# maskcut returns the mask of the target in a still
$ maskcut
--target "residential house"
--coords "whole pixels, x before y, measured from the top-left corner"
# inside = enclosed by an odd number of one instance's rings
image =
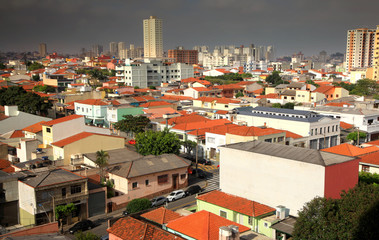
[[[87,203],[88,197],[87,178],[78,175],[67,170],[58,168],[59,169],[30,173],[23,177],[18,181],[19,199],[19,212],[20,224],[25,226],[34,225],[38,225],[54,221],[55,217],[54,210],[56,206],[72,203],[74,203],[77,209],[68,217],[67,224],[82,220],[87,218]]]
[[[226,98],[235,98],[237,93],[243,93],[244,87],[240,85],[236,84],[230,84],[226,85],[218,85],[213,87],[221,90],[220,96]]]
[[[108,150],[107,152],[109,157],[108,162],[108,166],[112,166],[116,164],[119,164],[124,163],[128,161],[132,161],[143,157],[144,156],[136,152],[127,148],[119,148],[121,149]],[[96,168],[98,167],[96,163],[97,157],[96,151],[91,153],[86,153],[82,155],[83,157],[83,164],[88,167],[92,168]]]
[[[119,202],[126,203],[136,198],[140,198],[144,197],[149,198],[167,193],[173,190],[184,188],[188,185],[188,167],[190,166],[190,162],[179,157],[173,154],[163,154],[158,156],[149,155],[136,159],[113,165],[108,170],[108,179],[114,183],[114,189],[122,194],[114,201]],[[114,206],[112,208],[114,209],[118,206]]]
[[[124,115],[130,115],[135,116],[139,115],[144,114],[143,109],[143,107],[133,107],[129,105],[120,105],[118,106],[108,106],[107,111],[106,121],[109,123],[111,129],[114,129],[114,124],[119,121],[122,120]]]
[[[320,115],[314,112],[288,109],[261,107],[251,108],[253,107],[237,108],[236,111],[237,114],[234,121],[235,123],[250,126],[265,126],[277,129],[286,130],[307,138],[302,147],[305,147],[315,149],[321,149],[326,148],[340,144],[340,128],[339,119]]]
[[[171,108],[177,110],[177,104],[172,103],[165,101],[152,101],[141,105],[139,106],[145,109],[149,109],[164,108]]]
[[[303,208],[304,204],[308,202],[317,196],[329,198],[339,198],[340,194],[343,190],[347,191],[358,183],[358,174],[359,160],[356,158],[310,149],[289,146],[258,141],[246,142],[226,145],[220,148],[220,188],[223,192],[252,200],[270,206],[276,206],[281,205],[288,209],[290,215],[297,216],[299,210]]]
[[[379,151],[374,152],[364,155],[360,156],[360,171],[366,172],[379,174]]]
[[[277,221],[275,214],[276,209],[271,207],[245,198],[222,192],[222,191],[215,190],[198,196],[196,200],[197,206],[197,211],[201,211],[204,210],[229,220],[242,225],[260,234],[262,234],[273,239],[271,225]]]
[[[168,232],[160,228],[155,226],[152,224],[141,221],[129,216],[125,218],[121,218],[117,221],[109,228],[106,230],[109,234],[109,240],[142,240],[140,239],[149,240],[153,240],[157,239],[164,240],[178,240],[185,239],[181,237]]]
[[[327,101],[335,100],[343,97],[347,97],[349,95],[349,91],[341,87],[330,85],[323,85],[314,90],[313,92],[316,92],[321,93],[325,95]]]
[[[166,226],[167,231],[178,235],[186,239],[210,240],[217,239],[229,239],[225,236],[223,236],[224,230],[229,232],[231,230],[223,228],[233,225],[233,230],[237,232],[233,233],[238,236],[245,232],[249,232],[249,228],[217,215],[207,211],[203,210],[189,215],[169,222]],[[237,237],[233,239],[240,239]]]
[[[229,111],[234,109],[235,108],[246,106],[249,106],[249,103],[245,102],[240,101],[242,100],[236,99],[226,98],[206,97],[199,97],[201,98],[194,99],[193,102],[193,107],[209,109],[216,110],[224,110]]]
[[[83,132],[76,134],[58,141],[52,142],[51,145],[53,149],[53,160],[58,160],[62,161],[64,166],[71,165],[77,166],[76,159],[81,159],[81,154],[89,153],[98,151],[103,150],[105,151],[122,148],[125,146],[125,140],[123,137],[107,135],[103,134],[87,132]],[[79,161],[78,165],[81,165],[81,161]]]
[[[204,87],[206,88],[212,86],[212,85],[209,81],[203,80],[201,80],[197,78],[186,78],[181,80],[180,83],[181,88],[196,87]]]
[[[202,97],[215,97],[220,95],[221,93],[221,89],[214,88],[196,87],[191,87],[183,90],[184,96],[191,97],[195,99]]]
[[[180,214],[164,207],[159,207],[161,208],[158,208],[143,214],[140,216],[148,220],[156,223],[162,226],[163,227],[169,222],[171,221],[183,217]]]
[[[75,110],[75,114],[85,116],[85,119],[86,123],[93,124],[97,126],[109,126],[109,123],[108,123],[106,118],[107,114],[107,108],[113,104],[104,101],[100,99],[85,99],[87,100],[76,101],[74,104]]]

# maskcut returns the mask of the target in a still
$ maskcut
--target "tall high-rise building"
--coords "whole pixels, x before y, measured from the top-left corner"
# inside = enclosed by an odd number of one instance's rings
[[[159,58],[163,57],[163,48],[162,27],[162,19],[159,19],[154,16],[150,16],[150,18],[148,19],[144,19],[143,22],[144,45],[144,57],[147,58]]]
[[[375,37],[374,51],[373,66],[373,80],[379,80],[379,25],[377,25],[377,27]]]
[[[110,51],[110,55],[112,56],[116,56],[117,58],[118,52],[118,44],[115,42],[110,42],[109,47]]]
[[[97,57],[101,55],[103,52],[103,46],[101,45],[93,45],[92,48],[92,53],[93,57]]]
[[[118,57],[122,59],[126,58],[126,46],[125,42],[119,42],[118,45]]]
[[[41,57],[45,57],[47,54],[47,47],[46,43],[40,43],[39,46],[39,53]]]
[[[360,29],[348,30],[347,35],[346,58],[346,70],[349,71],[355,68],[364,68],[371,67],[373,62],[374,45],[376,29],[358,28]]]

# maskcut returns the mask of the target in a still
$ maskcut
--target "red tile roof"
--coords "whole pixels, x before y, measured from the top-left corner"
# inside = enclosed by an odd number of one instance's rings
[[[194,91],[203,92],[207,92],[215,90],[213,89],[202,87],[192,87],[192,89],[196,90]]]
[[[258,96],[255,98],[261,99],[265,98],[276,99],[280,99],[279,94],[275,93],[270,93],[270,94]]]
[[[192,97],[184,96],[169,95],[165,95],[163,96],[159,99],[170,100],[180,101],[183,100],[193,100],[193,98]]]
[[[358,156],[366,154],[373,152],[379,151],[379,147],[373,146],[368,147],[364,148],[357,147],[347,143],[344,143],[339,145],[324,149],[322,151],[334,153],[347,156]]]
[[[7,168],[10,166],[11,166],[11,162],[5,159],[0,159],[0,170]]]
[[[195,239],[202,240],[210,240],[219,239],[219,228],[223,226],[227,226],[232,225],[238,226],[239,232],[242,233],[251,229],[222,217],[204,210],[203,210],[169,222],[166,226],[170,229]]]
[[[176,124],[176,125],[171,128],[173,129],[186,131],[198,129],[207,128],[215,126],[228,124],[232,123],[228,120],[226,119],[210,120],[208,119],[204,121],[193,122]]]
[[[209,97],[201,97],[193,100],[198,100],[204,102],[213,102],[225,104],[236,103],[240,103],[241,101],[237,99],[225,98]]]
[[[25,137],[25,135],[22,130],[14,130],[10,137],[8,138],[20,138]]]
[[[62,118],[60,118],[46,122],[41,125],[48,126],[52,126],[56,124],[62,123],[68,121],[79,118],[84,118],[84,116],[78,115],[70,115]]]
[[[341,107],[348,106],[346,107],[352,106],[352,104],[345,102],[332,102],[325,104],[325,106],[330,106]]]
[[[220,110],[216,111],[216,114],[220,114],[224,115],[229,113],[229,111],[225,110]]]
[[[11,173],[15,172],[15,168],[11,166],[8,167],[0,170],[7,173]]]
[[[272,128],[262,128],[251,126],[250,127],[244,126],[240,126],[239,128],[235,128],[231,129],[228,133],[230,134],[242,136],[264,136],[274,134],[282,133],[285,131]]]
[[[191,78],[182,79],[181,82],[182,83],[189,83],[198,81],[200,79],[189,77]]]
[[[205,194],[198,196],[197,199],[203,201],[225,208],[229,209],[236,212],[244,214],[249,216],[258,217],[275,211],[275,209],[266,205],[244,198],[230,194],[215,190]]]
[[[146,223],[131,217],[125,217],[127,218],[122,218],[117,221],[109,228],[107,230],[109,233],[123,240],[153,240],[157,239],[162,240],[173,240],[184,239],[168,232],[151,224]]]
[[[286,132],[286,138],[292,138],[294,139],[303,138],[303,136],[297,134],[286,130],[280,130]]]
[[[361,163],[365,163],[369,164],[378,165],[379,167],[379,152],[374,152],[372,153],[371,153],[364,155],[360,157],[360,161]]]
[[[181,215],[171,210],[165,208],[165,207],[161,207],[159,208],[143,214],[141,215],[142,217],[157,223],[160,224],[166,224],[171,221],[182,217]]]
[[[185,123],[199,122],[203,121],[208,120],[208,119],[202,116],[198,115],[195,112],[194,114],[190,114],[178,117],[172,118],[168,120],[168,125],[178,124]],[[163,123],[167,123],[164,121],[160,122]]]
[[[379,139],[377,140],[371,141],[364,144],[379,146]]]
[[[225,69],[215,69],[215,70],[225,74],[230,73],[231,73],[231,72]]]
[[[160,106],[164,106],[171,105],[173,104],[165,101],[154,101],[152,102],[148,102],[144,104],[140,105],[140,107],[149,108],[149,107]]]
[[[76,101],[78,103],[90,105],[95,105],[102,106],[109,105],[111,104],[107,103],[104,101],[100,99],[88,99],[84,100]]]
[[[229,84],[227,85],[222,85],[214,86],[214,88],[225,90],[240,90],[244,89],[244,87],[237,84]]]
[[[354,125],[346,123],[347,122],[340,121],[340,127],[343,129],[350,129],[354,127]]]
[[[317,92],[325,94],[326,93],[335,88],[335,86],[327,85],[323,85],[319,87],[312,92]]]

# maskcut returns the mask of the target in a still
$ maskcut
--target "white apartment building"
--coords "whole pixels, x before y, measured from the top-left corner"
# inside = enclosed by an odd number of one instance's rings
[[[284,109],[264,107],[258,107],[254,108],[250,107],[244,107],[235,109],[237,114],[233,122],[240,125],[254,126],[258,127],[261,126],[265,126],[277,129],[287,130],[305,137],[303,147],[314,149],[321,149],[331,147],[340,144],[340,119],[325,116],[321,116],[314,112],[288,109]]]
[[[193,66],[183,63],[166,63],[161,61],[148,59],[144,59],[144,62],[133,62],[127,58],[125,61],[125,65],[121,66],[116,66],[116,74],[118,83],[123,83],[127,86],[137,86],[143,88],[154,86],[159,86],[163,83],[173,82],[192,77],[194,77],[194,70]]]
[[[359,28],[360,29],[348,30],[347,33],[346,58],[346,71],[350,72],[349,71],[354,68],[364,68],[371,67],[373,62],[374,46],[375,39],[376,29]]]
[[[144,19],[143,22],[144,47],[144,57],[147,58],[159,58],[163,57],[163,48],[162,27],[162,19],[159,19],[154,16],[150,16],[150,18],[148,19]]]

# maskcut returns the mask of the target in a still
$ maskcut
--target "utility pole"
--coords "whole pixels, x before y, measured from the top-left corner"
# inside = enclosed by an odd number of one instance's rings
[[[198,130],[197,128],[196,142],[197,146],[196,144],[196,167],[195,165],[196,171],[196,177],[198,177],[198,142],[199,138],[198,134]]]

